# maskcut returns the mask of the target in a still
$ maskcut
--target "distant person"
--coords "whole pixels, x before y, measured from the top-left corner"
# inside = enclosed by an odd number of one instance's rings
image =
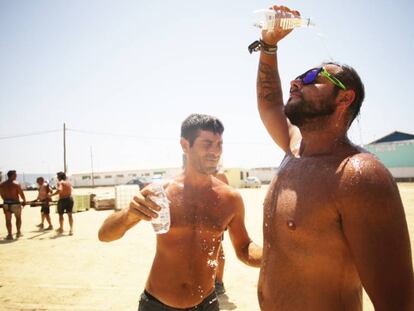
[[[73,218],[72,214],[74,202],[72,196],[72,187],[71,183],[67,179],[67,175],[63,172],[58,172],[57,175],[58,182],[57,183],[57,190],[51,195],[53,196],[57,194],[60,196],[58,201],[57,208],[59,216],[59,223],[60,227],[56,231],[61,235],[64,231],[63,226],[64,220],[64,216],[63,218],[64,213],[67,213],[70,227],[69,235],[73,235]]]
[[[16,238],[22,237],[21,228],[22,222],[21,215],[22,209],[26,203],[26,199],[23,191],[20,185],[16,180],[17,174],[15,170],[10,170],[7,174],[8,179],[0,184],[0,194],[3,201],[3,210],[5,215],[6,225],[8,233],[6,240],[13,240],[12,229],[12,214],[16,215],[15,216],[16,222],[16,230],[17,228]],[[20,203],[20,197],[23,200]]]
[[[138,311],[165,310],[194,310],[215,311],[219,310],[218,301],[214,286],[219,249],[224,229],[228,227],[230,237],[238,258],[248,265],[260,267],[262,249],[253,243],[246,230],[244,220],[244,207],[242,199],[238,192],[213,176],[216,170],[222,151],[222,134],[225,128],[217,118],[208,115],[192,114],[181,125],[181,145],[186,157],[183,173],[164,186],[170,202],[171,226],[167,233],[157,235],[156,252],[148,279],[139,304]],[[139,192],[128,208],[110,215],[99,229],[99,240],[108,242],[119,239],[131,228],[142,220],[149,221],[157,216],[158,207],[148,197],[151,193],[151,185]]]
[[[258,291],[261,310],[267,311],[278,310],[362,310],[362,286],[366,291],[376,310],[414,311],[414,280],[409,236],[403,207],[397,186],[391,174],[377,158],[351,142],[347,136],[348,130],[359,111],[364,98],[364,86],[357,72],[349,66],[336,63],[324,63],[303,73],[291,81],[289,99],[284,107],[276,53],[278,42],[291,31],[278,29],[271,32],[263,31],[257,81],[257,97],[260,116],[270,135],[286,154],[275,177],[270,185],[264,205],[264,251]],[[274,9],[283,15],[287,13],[300,14],[285,7],[274,6]]]
[[[44,220],[46,219],[49,225],[45,230],[52,230],[53,228],[50,217],[50,205],[49,207],[50,197],[52,191],[48,183],[46,182],[45,181],[43,177],[38,177],[36,181],[38,185],[39,189],[38,190],[38,196],[36,200],[41,202],[41,223],[36,226],[42,229],[44,228]]]
[[[215,290],[217,295],[222,295],[225,293],[224,280],[223,282],[225,263],[225,256],[222,242],[224,238],[224,231],[223,234],[221,238],[220,249],[218,255],[218,265],[216,270],[215,285]],[[219,171],[217,171],[217,172],[214,176],[229,186],[229,182],[226,176],[223,172]]]

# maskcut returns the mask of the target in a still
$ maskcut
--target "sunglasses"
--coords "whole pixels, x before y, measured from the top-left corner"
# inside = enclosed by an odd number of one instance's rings
[[[319,74],[322,74],[324,76],[334,84],[343,90],[347,90],[344,84],[332,75],[323,67],[318,67],[320,68],[314,68],[307,71],[301,75],[295,78],[297,79],[294,80],[301,80],[304,85],[306,85],[314,83]]]

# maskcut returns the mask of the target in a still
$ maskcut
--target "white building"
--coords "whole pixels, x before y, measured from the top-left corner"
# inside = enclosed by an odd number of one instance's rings
[[[81,187],[104,186],[113,186],[118,185],[125,184],[129,181],[135,178],[143,176],[147,177],[151,177],[155,175],[161,176],[165,179],[169,179],[178,174],[182,171],[182,168],[162,168],[158,169],[129,170],[121,171],[92,172],[80,173],[73,173],[70,177],[71,182],[74,187]]]
[[[262,183],[266,184],[270,183],[273,178],[277,173],[278,172],[278,168],[276,167],[262,167],[258,168],[250,168],[248,172],[249,176],[255,176],[259,178]]]

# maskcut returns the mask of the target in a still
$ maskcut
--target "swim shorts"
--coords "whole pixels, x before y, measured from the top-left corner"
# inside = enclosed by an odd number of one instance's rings
[[[174,308],[164,304],[160,301],[154,297],[145,290],[141,295],[139,303],[138,311],[219,311],[219,305],[217,296],[214,290],[209,296],[208,296],[199,304],[195,306],[188,308]]]
[[[58,200],[57,208],[58,214],[62,215],[63,214],[66,212],[67,213],[72,213],[74,202],[72,197],[68,197],[66,198],[62,198]]]
[[[40,202],[42,203],[41,206],[41,213],[48,215],[50,214],[49,200],[45,200]]]
[[[18,201],[4,200],[3,207],[4,213],[8,212],[12,213],[17,214],[17,215],[21,213],[22,207],[21,203]]]

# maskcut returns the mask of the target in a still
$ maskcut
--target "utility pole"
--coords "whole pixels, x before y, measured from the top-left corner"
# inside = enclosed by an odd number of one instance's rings
[[[94,182],[94,174],[93,161],[93,157],[92,146],[90,146],[90,150],[91,162],[91,177],[92,185],[93,189],[95,185]]]
[[[65,175],[67,173],[67,169],[66,154],[66,125],[64,122],[63,127],[63,143],[64,159],[64,171]]]

